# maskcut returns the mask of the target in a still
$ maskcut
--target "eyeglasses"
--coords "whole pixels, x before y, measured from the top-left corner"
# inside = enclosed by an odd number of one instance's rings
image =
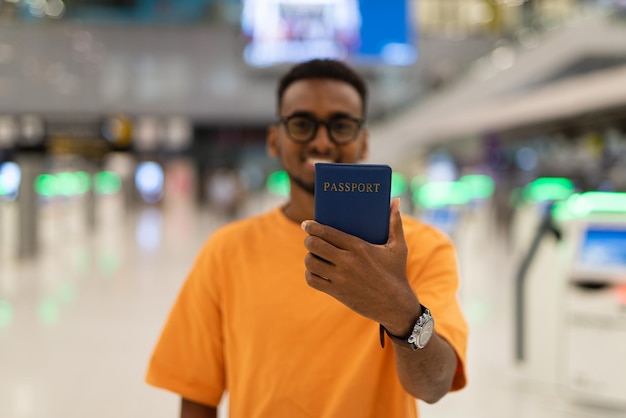
[[[332,117],[326,120],[320,120],[305,114],[297,114],[280,118],[278,122],[285,126],[288,135],[293,142],[306,143],[312,140],[316,135],[320,125],[324,125],[332,142],[339,145],[344,145],[349,143],[356,139],[360,131],[365,124],[365,120],[343,115]]]

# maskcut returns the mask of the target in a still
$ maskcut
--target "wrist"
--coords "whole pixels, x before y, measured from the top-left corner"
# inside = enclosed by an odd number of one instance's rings
[[[407,334],[396,335],[392,333],[381,324],[380,325],[380,339],[381,347],[384,348],[384,334],[386,333],[393,342],[403,347],[408,347],[415,351],[424,348],[428,343],[434,332],[434,320],[429,309],[420,304],[421,309],[421,313],[414,324],[411,331]]]
[[[387,332],[395,336],[401,337],[402,336],[409,335],[412,331],[415,324],[417,320],[422,314],[422,305],[418,302],[416,307],[414,307],[409,311],[410,313],[400,315],[387,323],[381,323],[381,324]]]

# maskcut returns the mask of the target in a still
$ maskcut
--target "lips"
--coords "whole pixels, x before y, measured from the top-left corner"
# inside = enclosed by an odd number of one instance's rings
[[[306,159],[306,161],[307,163],[313,165],[314,167],[315,163],[332,163],[335,161],[330,159],[314,158],[310,157]]]
[[[334,161],[329,159],[313,158],[308,158],[304,161],[309,170],[314,171],[315,171],[315,164],[318,163],[333,163]]]

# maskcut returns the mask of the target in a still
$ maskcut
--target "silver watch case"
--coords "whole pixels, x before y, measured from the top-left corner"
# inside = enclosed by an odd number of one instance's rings
[[[407,340],[408,344],[415,350],[424,348],[430,340],[434,331],[434,320],[428,308],[427,308],[422,305],[422,314],[418,319],[410,335]]]

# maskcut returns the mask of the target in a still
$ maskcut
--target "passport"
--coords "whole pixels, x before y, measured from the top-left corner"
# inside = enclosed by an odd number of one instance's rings
[[[315,208],[314,217],[317,222],[330,226],[363,239],[374,244],[385,244],[388,238],[391,195],[391,185],[392,169],[389,165],[375,164],[315,163]]]

